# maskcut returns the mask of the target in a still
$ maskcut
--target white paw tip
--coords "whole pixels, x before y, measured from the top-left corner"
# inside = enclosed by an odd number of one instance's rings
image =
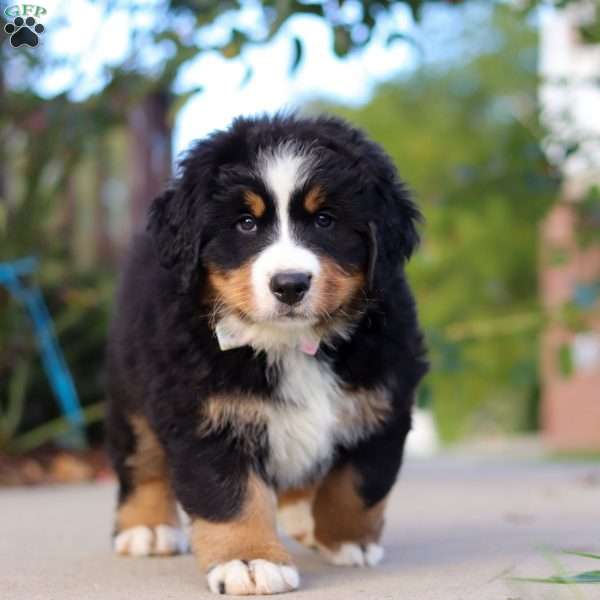
[[[170,555],[187,552],[188,548],[187,540],[184,534],[180,529],[172,527],[168,525],[159,525],[153,528],[145,526],[139,526],[126,529],[119,533],[114,539],[114,549],[117,554],[126,555],[137,557],[142,557],[154,555]]]
[[[385,553],[384,548],[377,544],[367,544],[367,550],[365,554],[366,562],[368,566],[374,566],[380,563],[384,557]]]
[[[154,529],[155,537],[155,553],[167,555],[176,554],[181,554],[185,553],[189,550],[187,538],[181,529],[172,527],[167,525],[159,525]]]
[[[384,550],[382,546],[372,543],[365,545],[360,545],[353,543],[343,543],[335,552],[320,545],[321,551],[332,564],[342,566],[375,566],[384,558]]]
[[[214,593],[221,594],[241,595],[260,594],[273,594],[291,591],[298,588],[300,581],[297,569],[290,565],[279,565],[260,558],[246,562],[238,559],[217,565],[208,572],[207,577],[209,589]]]
[[[119,533],[114,540],[114,547],[116,552],[120,554],[125,554],[133,556],[146,556],[150,555],[152,548],[154,535],[151,529],[145,526],[139,526],[127,529]]]

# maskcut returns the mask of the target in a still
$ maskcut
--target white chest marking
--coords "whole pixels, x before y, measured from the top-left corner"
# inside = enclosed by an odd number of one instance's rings
[[[276,368],[279,375],[274,397],[258,402],[256,412],[252,414],[252,420],[260,419],[267,427],[269,449],[266,470],[282,490],[307,484],[309,477],[323,475],[334,459],[335,448],[339,444],[352,444],[379,428],[390,412],[390,403],[386,389],[346,391],[329,365],[302,351],[301,340],[309,335],[311,330],[246,325],[234,317],[223,318],[223,323],[237,338],[247,340],[255,350],[265,352],[271,368]],[[239,409],[242,415],[248,408],[248,402],[231,405],[231,413],[223,412],[221,418],[234,424],[247,423],[249,418],[234,417]],[[219,427],[220,419],[216,419],[215,427]]]
[[[281,376],[278,392],[282,402],[278,405],[271,405],[268,410],[268,430],[270,449],[268,470],[282,488],[301,484],[306,477],[313,473],[318,466],[326,467],[333,457],[334,445],[342,438],[346,437],[340,418],[344,395],[332,371],[328,365],[296,350],[290,350],[279,357]]]

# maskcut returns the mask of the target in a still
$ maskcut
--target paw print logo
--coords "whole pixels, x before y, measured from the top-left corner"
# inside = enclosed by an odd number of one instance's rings
[[[6,33],[10,35],[10,43],[15,48],[25,45],[32,47],[36,47],[39,43],[39,37],[45,30],[44,26],[40,23],[36,23],[36,19],[30,16],[25,19],[21,17],[16,17],[13,22],[5,25],[4,29]]]

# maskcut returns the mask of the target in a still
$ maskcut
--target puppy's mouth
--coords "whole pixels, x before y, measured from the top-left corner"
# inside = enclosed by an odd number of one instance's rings
[[[287,325],[310,326],[314,324],[318,321],[318,318],[303,311],[298,309],[284,309],[286,310],[279,311],[264,321],[274,324]]]
[[[323,311],[314,311],[308,306],[301,304],[292,307],[281,304],[274,309],[270,314],[261,316],[255,319],[252,315],[248,315],[249,319],[257,323],[267,323],[272,325],[276,325],[302,327],[309,327],[318,326],[327,328],[328,324],[334,324],[338,322],[341,317],[348,316],[347,307],[341,304],[327,312]]]
[[[322,319],[301,308],[295,307],[282,307],[281,309],[274,311],[270,314],[257,315],[250,311],[242,311],[238,309],[231,310],[230,314],[234,314],[244,322],[249,325],[261,325],[304,326],[311,326],[321,321]]]
[[[278,316],[284,320],[309,320],[309,316],[301,310],[293,309],[288,309],[280,312]]]

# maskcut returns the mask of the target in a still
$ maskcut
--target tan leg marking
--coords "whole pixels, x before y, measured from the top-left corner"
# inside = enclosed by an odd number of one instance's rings
[[[291,489],[284,492],[278,495],[278,504],[279,508],[294,504],[300,501],[308,501],[312,503],[316,492],[316,485],[311,487]]]
[[[178,520],[174,496],[167,481],[158,479],[136,484],[135,490],[119,508],[117,516],[117,527],[119,531],[140,525],[151,527],[164,524],[174,526],[178,526]]]
[[[236,559],[245,560],[260,558],[279,563],[292,563],[291,557],[282,544],[277,535],[275,523],[275,503],[273,494],[257,476],[251,476],[248,481],[246,501],[239,517],[235,520],[218,523],[196,518],[192,523],[192,544],[202,568],[206,570],[217,564]]]
[[[358,492],[359,480],[352,468],[346,467],[332,471],[326,476],[318,490],[313,506],[313,513],[315,520],[315,538],[318,546],[326,557],[336,564],[363,566],[376,564],[383,556],[383,550],[378,544],[384,521],[385,499],[370,507],[366,507]]]
[[[239,516],[231,521],[217,523],[197,518],[192,522],[192,546],[197,556],[201,568],[207,572],[209,588],[216,593],[241,594],[271,594],[295,589],[299,584],[299,578],[290,556],[277,536],[275,518],[275,496],[258,477],[252,475],[248,481],[245,504]]]
[[[309,547],[314,547],[314,519],[312,513],[312,508],[313,502],[316,492],[316,485],[309,488],[289,490],[282,494],[278,498],[278,522],[283,529],[287,534],[298,542]]]
[[[118,534],[115,538],[114,547],[119,554],[140,556],[155,555],[169,555],[185,551],[186,544],[183,534],[178,530],[179,524],[175,498],[168,478],[165,454],[155,435],[144,418],[139,416],[135,416],[130,420],[136,436],[136,450],[128,459],[128,465],[131,469],[133,490],[117,510],[116,527]]]
[[[151,526],[163,524],[176,526],[178,522],[175,500],[168,478],[165,453],[145,418],[139,416],[135,416],[130,420],[136,436],[136,451],[128,458],[127,463],[131,470],[132,474],[133,491],[118,510],[117,519],[117,529],[122,530],[140,525]]]

